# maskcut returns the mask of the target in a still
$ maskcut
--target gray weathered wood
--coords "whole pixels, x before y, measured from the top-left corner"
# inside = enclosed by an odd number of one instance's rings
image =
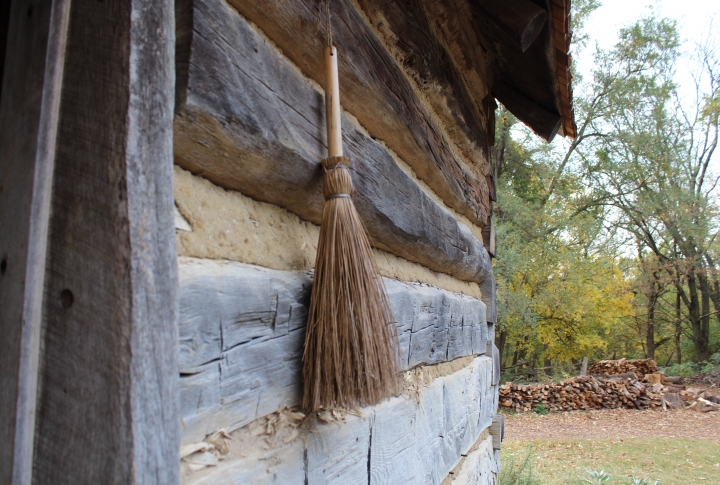
[[[450,477],[449,485],[496,485],[499,471],[498,462],[492,447],[491,439],[487,437],[479,445],[468,454],[457,473]]]
[[[493,374],[492,385],[496,387],[499,383],[501,376],[501,366],[499,350],[496,345],[492,342],[492,356],[494,365],[493,366]]]
[[[391,398],[375,406],[360,409],[362,416],[347,415],[343,421],[327,424],[318,422],[310,429],[303,429],[295,441],[262,449],[258,446],[243,449],[241,454],[234,454],[232,440],[230,456],[215,467],[184,478],[185,485],[236,484],[318,485],[371,484],[440,484],[490,424],[495,411],[492,407],[491,359],[479,356],[468,366],[454,373],[437,378],[416,394]]]
[[[492,423],[489,429],[492,437],[492,441],[493,449],[497,450],[501,449],[504,438],[504,415],[500,414],[493,415]]]
[[[256,199],[276,204],[311,222],[320,223],[323,202],[319,161],[324,157],[324,104],[322,96],[287,60],[222,0],[196,0],[194,4],[187,89],[175,121],[175,162],[223,187],[238,190]],[[353,160],[353,179],[357,195],[354,200],[374,245],[409,260],[466,281],[483,282],[492,274],[490,259],[481,241],[429,196],[397,165],[388,150],[367,136],[348,119],[343,118],[344,149]],[[278,8],[272,1],[268,9]]]
[[[492,219],[490,219],[490,223],[482,229],[483,240],[484,246],[488,253],[493,258],[497,256],[496,251],[496,243],[497,239],[496,234],[496,230]]]
[[[178,484],[179,430],[176,305],[177,267],[173,223],[172,123],[174,79],[174,18],[172,2],[152,0],[73,0],[71,6],[53,185],[44,305],[44,336],[33,475],[34,484],[118,483],[127,484],[151,483]]]
[[[4,23],[9,20],[7,32],[2,25],[0,35],[8,35],[10,48],[5,52],[5,37],[0,42],[0,61],[6,60],[5,68],[0,68],[0,82],[4,83],[0,105],[0,263],[0,386],[0,475],[0,484],[26,484],[31,482],[37,393],[43,293],[51,192],[59,108],[68,21],[69,1],[14,1],[10,19],[0,19]],[[9,1],[3,10],[10,9]]]
[[[486,305],[486,314],[488,323],[497,323],[496,298],[496,283],[494,274],[490,274],[484,281],[480,283],[481,295],[481,299]]]
[[[185,425],[184,442],[197,440],[220,428],[234,429],[276,410],[283,404],[294,405],[300,402],[301,363],[308,303],[312,280],[305,273],[273,270],[240,263],[180,258],[180,356],[182,414]],[[397,325],[402,359],[400,367],[406,369],[423,363],[430,364],[485,352],[487,329],[484,304],[478,300],[425,285],[414,285],[386,279],[386,287]]]
[[[406,161],[418,174],[448,205],[477,223],[483,224],[490,213],[484,176],[477,174],[451,152],[448,141],[439,125],[432,117],[400,67],[378,39],[357,10],[352,0],[336,0],[330,3],[334,45],[338,47],[340,58],[341,101],[343,106],[358,118],[371,135],[384,141]],[[305,74],[322,85],[322,51],[325,41],[323,34],[315,31],[319,9],[325,4],[318,0],[258,2],[253,0],[232,0],[228,2],[247,18],[258,25]]]

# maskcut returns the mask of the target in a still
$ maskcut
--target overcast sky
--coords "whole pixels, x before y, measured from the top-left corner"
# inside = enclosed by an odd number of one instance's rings
[[[661,16],[678,20],[681,39],[685,41],[684,48],[690,51],[696,42],[700,42],[708,33],[711,27],[711,21],[716,33],[716,37],[720,37],[720,0],[601,0],[602,6],[595,11],[586,24],[585,28],[591,39],[586,50],[573,57],[582,75],[587,76],[592,68],[592,56],[596,43],[602,48],[611,48],[618,40],[617,33],[620,28],[633,22],[638,18],[651,12],[651,8]],[[692,82],[682,59],[678,67],[677,81],[682,85]]]

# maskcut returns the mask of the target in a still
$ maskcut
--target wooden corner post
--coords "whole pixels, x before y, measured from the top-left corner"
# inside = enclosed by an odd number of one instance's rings
[[[67,39],[57,115],[49,210],[46,257],[31,254],[28,249],[42,243],[43,234],[22,229],[12,240],[0,235],[0,257],[7,258],[0,285],[3,308],[18,308],[29,295],[40,303],[42,328],[36,328],[39,343],[38,366],[28,374],[19,372],[22,351],[6,357],[3,342],[2,379],[21,387],[29,382],[37,391],[36,405],[32,445],[26,450],[0,442],[3,464],[7,455],[23,456],[23,466],[32,473],[32,483],[76,484],[80,483],[179,484],[179,407],[177,361],[177,265],[173,219],[173,163],[172,130],[174,99],[174,6],[171,0],[107,0],[37,1],[13,0],[10,33],[24,29],[32,15],[48,14],[42,9],[65,3],[67,10]],[[25,159],[7,157],[6,148],[25,143],[5,135],[20,114],[15,102],[23,85],[23,78],[39,58],[26,53],[25,68],[18,63],[17,73],[6,69],[1,112],[3,187],[6,167],[16,172],[35,155],[26,153]],[[22,288],[23,271],[16,267],[43,264],[44,283],[30,290],[8,292],[7,288]],[[15,219],[30,227],[38,220],[31,210],[12,214],[0,203],[0,222]],[[18,392],[9,398],[2,392],[2,411],[12,408],[13,422],[20,422]],[[14,335],[24,332],[24,320],[2,316],[0,324]],[[36,203],[31,193],[24,189],[13,192],[22,207]],[[8,42],[8,63],[23,53],[23,44]],[[28,479],[11,479],[1,472],[0,483],[30,483]],[[47,47],[47,34],[36,42]]]

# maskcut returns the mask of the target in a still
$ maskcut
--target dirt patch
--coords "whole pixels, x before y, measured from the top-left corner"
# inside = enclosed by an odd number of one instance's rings
[[[555,413],[542,416],[534,413],[507,415],[505,423],[505,439],[519,441],[576,438],[620,438],[643,437],[668,437],[706,439],[720,442],[720,412],[700,413],[692,410],[680,409],[670,411],[614,409],[610,410],[579,411]]]

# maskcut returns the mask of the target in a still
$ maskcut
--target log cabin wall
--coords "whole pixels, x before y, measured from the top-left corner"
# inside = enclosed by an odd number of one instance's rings
[[[176,5],[177,45],[177,83],[174,131],[176,231],[179,258],[180,370],[184,483],[276,483],[281,484],[360,483],[496,483],[500,458],[489,432],[497,408],[498,356],[494,346],[495,286],[491,262],[495,246],[491,214],[495,191],[490,155],[494,134],[495,96],[503,96],[515,113],[542,136],[550,140],[565,121],[557,94],[552,30],[547,21],[551,3],[513,0],[510,14],[492,0],[402,1],[332,0],[333,39],[339,50],[344,151],[353,159],[354,201],[368,231],[391,302],[400,338],[405,389],[399,396],[353,413],[329,413],[303,423],[293,407],[299,405],[304,332],[323,202],[319,161],[326,155],[322,61],[324,1],[312,0],[177,0]],[[540,78],[551,81],[539,87],[511,75],[527,49]]]
[[[574,135],[567,0],[332,0],[332,27],[340,56],[344,144],[353,161],[356,204],[371,239],[398,327],[404,388],[399,395],[370,408],[324,412],[306,421],[294,408],[299,403],[301,357],[322,203],[319,164],[325,153],[321,55],[325,35],[319,27],[320,0],[104,0],[13,0],[8,17],[0,104],[0,285],[0,381],[0,459],[0,483],[275,483],[279,484],[364,483],[496,483],[503,420],[495,418],[500,367],[494,340],[496,313],[491,256],[495,255],[492,203],[496,196],[489,153],[493,138],[495,98],[542,137]]]

